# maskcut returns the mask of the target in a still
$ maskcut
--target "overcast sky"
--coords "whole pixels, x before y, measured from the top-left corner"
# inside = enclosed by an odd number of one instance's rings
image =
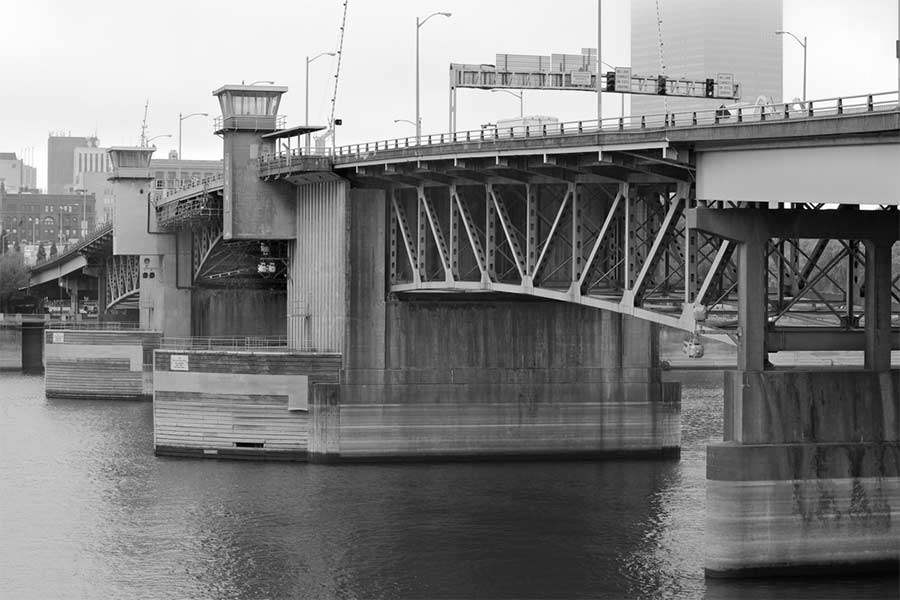
[[[343,0],[268,0],[255,2],[224,0],[156,0],[147,4],[114,0],[29,0],[5,11],[0,51],[3,92],[0,96],[0,151],[32,152],[40,187],[46,188],[47,137],[50,131],[65,131],[77,136],[97,133],[103,146],[138,144],[145,101],[149,99],[148,136],[171,134],[155,141],[159,158],[178,146],[178,113],[209,112],[210,118],[195,117],[183,122],[183,158],[221,158],[221,141],[212,134],[212,117],[220,113],[211,91],[224,84],[268,80],[290,87],[280,107],[290,126],[304,123],[304,57],[337,49]],[[422,117],[424,133],[448,131],[448,63],[493,63],[495,53],[579,53],[581,48],[597,46],[597,0],[350,0],[336,113],[345,123],[338,130],[338,144],[413,135],[414,126],[393,119],[415,119],[415,18],[437,11],[452,12],[452,18],[433,17],[421,30]],[[784,0],[784,28],[809,39],[807,96],[811,99],[893,90],[899,86],[894,47],[898,25],[898,0]],[[507,94],[459,90],[458,130],[477,128],[481,123],[518,115],[518,100]],[[596,114],[596,99],[584,92],[525,92],[525,114],[553,115],[561,120],[591,119]],[[603,0],[603,60],[615,65],[629,65],[630,0]],[[325,123],[328,119],[337,61],[324,55],[310,66],[310,123]],[[801,95],[802,49],[789,38],[784,47],[784,93],[787,98]],[[610,95],[603,112],[610,116],[618,115],[619,100]]]

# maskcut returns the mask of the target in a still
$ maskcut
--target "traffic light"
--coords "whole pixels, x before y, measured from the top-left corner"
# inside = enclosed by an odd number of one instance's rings
[[[666,95],[667,92],[666,87],[666,76],[659,75],[657,82],[657,95]]]
[[[615,91],[616,81],[615,75],[615,71],[608,71],[606,74],[606,91],[608,92]]]
[[[705,79],[705,95],[710,98],[714,97],[714,79],[710,78]]]

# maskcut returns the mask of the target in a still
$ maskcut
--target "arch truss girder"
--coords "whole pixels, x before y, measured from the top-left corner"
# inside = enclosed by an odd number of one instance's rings
[[[473,292],[488,291],[536,296],[600,307],[687,329],[695,327],[692,312],[682,310],[686,299],[693,303],[710,267],[717,266],[702,292],[706,295],[731,286],[730,256],[719,256],[720,240],[699,232],[687,232],[683,210],[693,202],[690,184],[673,182],[641,186],[630,183],[594,183],[556,182],[546,184],[526,183],[400,187],[391,190],[390,279],[394,293]],[[691,260],[684,259],[692,249]]]
[[[110,309],[121,302],[138,294],[140,286],[139,271],[139,255],[109,255],[105,260],[106,297],[107,301],[106,310]]]

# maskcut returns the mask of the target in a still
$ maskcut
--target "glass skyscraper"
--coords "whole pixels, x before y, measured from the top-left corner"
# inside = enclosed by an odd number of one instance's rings
[[[661,75],[698,79],[715,78],[717,73],[731,73],[741,86],[740,103],[755,103],[760,96],[775,102],[782,102],[782,51],[784,40],[773,32],[782,29],[782,0],[631,0],[631,64],[634,75]],[[730,101],[672,97],[668,96],[669,112],[711,109]],[[631,95],[631,115],[664,113],[664,96]],[[660,62],[660,40],[662,45],[663,72]]]

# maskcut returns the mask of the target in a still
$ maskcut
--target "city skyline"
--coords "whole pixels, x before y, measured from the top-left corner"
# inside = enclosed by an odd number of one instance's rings
[[[181,19],[167,19],[177,5],[164,2],[154,14],[140,16],[145,27],[164,20],[173,41],[135,53],[132,30],[122,25],[138,17],[130,8],[108,2],[86,11],[50,0],[21,7],[22,25],[0,40],[0,51],[19,58],[4,75],[14,90],[29,90],[6,99],[8,108],[0,119],[0,151],[34,148],[34,165],[38,170],[38,187],[47,190],[47,133],[63,129],[75,136],[99,135],[106,145],[138,145],[145,101],[149,100],[148,136],[172,135],[156,141],[158,158],[178,147],[178,113],[206,112],[211,115],[183,121],[182,145],[185,158],[221,159],[221,143],[212,133],[212,119],[219,111],[210,92],[223,84],[269,80],[290,88],[281,105],[289,126],[304,122],[304,57],[335,50],[342,2],[314,7],[275,2],[268,5],[277,22],[255,12],[240,21],[244,27],[257,27],[241,36],[241,44],[220,44],[221,36],[233,27],[235,11],[213,11],[211,5],[177,6]],[[430,1],[422,3],[350,4],[336,114],[343,122],[337,133],[337,144],[414,135],[411,125],[393,121],[413,118],[415,17],[446,9],[453,17],[430,22],[421,30],[423,132],[442,132],[448,129],[446,68],[450,62],[490,62],[496,53],[578,52],[581,48],[596,46],[596,1],[583,0],[564,13],[536,2],[495,2],[487,7],[467,0]],[[808,99],[884,91],[898,87],[894,41],[897,37],[897,7],[888,0],[868,2],[864,12],[839,2],[809,2],[785,0],[783,26],[809,41]],[[562,120],[589,119],[596,115],[596,99],[590,93],[525,92],[524,114],[552,115]],[[518,101],[506,95],[467,90],[459,95],[458,129],[478,128],[480,123],[517,115]],[[620,0],[603,4],[603,60],[617,66],[630,64],[630,2]],[[310,123],[323,124],[328,120],[336,59],[325,55],[310,65]],[[791,39],[783,39],[784,97],[801,96],[802,49]],[[618,116],[620,99],[604,94],[604,116]],[[496,35],[497,25],[515,13],[516,28],[504,27],[502,39]],[[41,57],[21,50],[37,40],[45,48]],[[567,26],[548,30],[545,24],[562,19]]]

